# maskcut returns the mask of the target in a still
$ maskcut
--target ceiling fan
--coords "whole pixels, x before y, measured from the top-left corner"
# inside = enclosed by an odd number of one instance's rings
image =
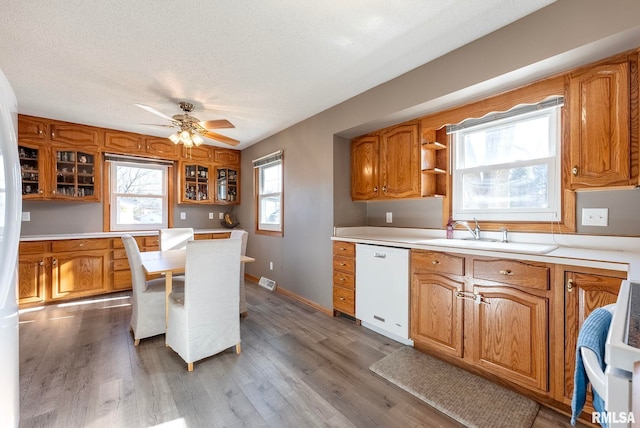
[[[134,104],[137,106],[169,121],[171,125],[155,125],[165,127],[178,128],[178,131],[168,137],[175,144],[182,143],[188,148],[201,145],[204,141],[202,137],[206,137],[218,141],[234,146],[239,144],[239,141],[211,131],[213,129],[230,128],[234,128],[234,125],[226,119],[202,121],[188,114],[195,109],[194,104],[182,101],[178,105],[184,113],[171,116],[171,117],[149,106],[141,104]]]

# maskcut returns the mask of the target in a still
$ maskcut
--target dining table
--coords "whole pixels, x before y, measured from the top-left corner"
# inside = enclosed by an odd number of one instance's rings
[[[168,322],[168,313],[169,297],[172,291],[173,274],[180,274],[185,272],[186,252],[185,248],[175,250],[153,251],[140,252],[143,269],[148,275],[159,274],[165,274],[166,304],[165,313]],[[254,258],[243,255],[241,257],[241,263],[255,262]]]

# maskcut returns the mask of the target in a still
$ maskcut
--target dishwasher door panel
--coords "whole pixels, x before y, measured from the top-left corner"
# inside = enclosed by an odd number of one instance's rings
[[[360,320],[365,327],[369,327],[382,334],[405,343],[409,337],[409,250],[405,249],[357,244],[356,249],[356,318]]]

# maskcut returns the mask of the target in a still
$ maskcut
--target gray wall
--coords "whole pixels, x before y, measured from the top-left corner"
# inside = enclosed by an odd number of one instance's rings
[[[23,212],[30,212],[30,221],[22,221],[21,236],[78,233],[94,233],[103,231],[103,203],[44,201],[23,201]],[[196,229],[221,229],[218,213],[227,211],[230,207],[218,205],[208,206],[175,205],[174,210],[174,227],[192,227]],[[187,220],[180,220],[180,212],[185,212]],[[210,212],[214,212],[214,219],[209,221],[208,216]]]
[[[440,200],[355,203],[348,203],[349,176],[346,172],[349,138],[386,126],[481,98],[638,46],[640,31],[637,18],[640,14],[640,2],[617,0],[605,2],[598,0],[559,0],[553,4],[509,26],[297,124],[243,151],[243,201],[238,215],[244,225],[251,224],[247,253],[256,258],[257,262],[245,266],[248,274],[273,278],[283,287],[326,308],[332,308],[332,272],[330,236],[334,225],[380,224],[386,210],[394,211],[394,226],[437,227],[441,224]],[[279,149],[284,149],[285,236],[281,238],[256,235],[253,228],[254,208],[246,196],[253,193],[253,183],[248,177],[252,160]],[[609,202],[616,213],[628,204],[623,195],[613,195]],[[580,194],[580,204],[587,204],[586,195]],[[275,271],[269,271],[268,261],[274,261]],[[626,226],[636,229],[635,222],[631,221]]]

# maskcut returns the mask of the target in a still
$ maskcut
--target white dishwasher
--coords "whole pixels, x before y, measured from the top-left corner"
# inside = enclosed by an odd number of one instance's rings
[[[402,343],[413,346],[413,342],[409,338],[409,250],[405,249],[362,244],[356,244],[356,293],[355,306],[356,318],[360,320],[363,326]]]

